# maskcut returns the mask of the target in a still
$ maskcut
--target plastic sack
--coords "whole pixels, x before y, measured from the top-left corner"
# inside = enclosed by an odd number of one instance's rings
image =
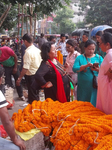
[[[7,109],[8,108],[9,108],[13,106],[14,104],[13,96],[14,90],[13,88],[6,86],[5,87],[5,93],[4,94],[6,99],[8,103]]]

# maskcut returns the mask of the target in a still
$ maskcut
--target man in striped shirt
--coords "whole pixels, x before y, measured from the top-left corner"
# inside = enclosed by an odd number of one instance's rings
[[[16,135],[14,127],[10,117],[7,110],[7,106],[8,104],[4,96],[0,90],[0,117],[4,127],[6,131],[10,137],[14,144],[20,147],[20,150],[24,150],[26,149],[24,144],[22,140],[21,142],[20,138],[19,140],[17,135]],[[0,65],[0,86],[2,83],[4,71],[3,67]]]

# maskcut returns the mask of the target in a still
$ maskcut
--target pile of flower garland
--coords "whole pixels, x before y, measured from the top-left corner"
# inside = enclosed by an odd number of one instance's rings
[[[12,117],[12,120],[14,120],[14,125],[16,130],[21,132],[25,132],[31,130],[29,129],[37,128],[41,130],[45,136],[49,136],[51,141],[54,145],[55,146],[55,150],[112,150],[112,115],[106,115],[102,112],[93,106],[91,103],[87,102],[75,101],[71,102],[61,103],[57,101],[54,101],[49,98],[44,101],[44,102],[39,101],[35,101],[31,104],[33,105],[28,104],[27,107],[22,110],[18,110],[18,113],[14,113]],[[52,130],[52,135],[50,136],[50,134]]]

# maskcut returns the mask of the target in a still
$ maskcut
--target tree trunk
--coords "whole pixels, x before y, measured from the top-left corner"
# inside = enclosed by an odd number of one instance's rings
[[[25,10],[26,8],[25,12],[26,16],[26,31],[28,34],[28,23],[27,10],[27,6],[25,4]]]
[[[33,19],[32,15],[33,17],[33,4],[31,3],[29,3],[30,15],[30,34],[32,34],[32,29]]]
[[[30,16],[30,34],[32,34],[32,16]]]
[[[22,33],[21,34],[23,38],[23,34],[24,24],[24,5],[22,5]]]
[[[19,23],[20,25],[20,4],[18,2],[18,38],[19,36],[20,28]]]
[[[5,15],[8,9],[8,7],[5,12],[4,12],[0,18],[0,22],[2,19]]]
[[[36,21],[37,15],[35,13],[34,25],[34,39],[36,36]]]
[[[1,27],[8,14],[10,10],[12,5],[10,4],[5,12],[1,17],[0,19],[1,23],[0,22],[0,27]],[[2,19],[3,17],[3,20]],[[2,20],[2,21],[1,21],[1,20]]]

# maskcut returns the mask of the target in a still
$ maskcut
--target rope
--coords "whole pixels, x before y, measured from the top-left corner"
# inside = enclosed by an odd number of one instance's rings
[[[37,128],[36,125],[30,122],[33,126],[34,125],[35,128],[41,130],[42,129],[46,129],[50,127],[47,127]],[[23,123],[25,122],[29,122],[27,121],[23,121]]]
[[[31,123],[32,124],[34,125],[36,129],[41,130],[42,129],[46,129],[50,127],[45,127],[37,128],[35,124]]]
[[[96,142],[97,139],[99,135],[98,131],[96,137],[94,141],[95,144],[99,144],[99,142]]]
[[[57,116],[57,121],[63,121],[70,116],[72,115],[68,115],[63,119],[59,120],[58,115],[62,112],[59,112]]]
[[[33,126],[34,125],[35,128],[37,129],[37,128],[34,124],[30,122]]]
[[[47,116],[48,116],[47,112],[43,109],[33,109],[32,112],[34,113],[35,110],[42,111],[44,111]]]
[[[92,147],[89,145],[90,146],[86,149],[88,150]]]
[[[50,136],[50,138],[55,138],[57,135],[64,122],[63,120],[57,131],[55,135],[56,136]]]
[[[45,129],[49,127],[47,127],[37,128],[36,125],[30,122],[33,126],[34,125],[35,128],[41,130],[41,129]],[[21,123],[27,122],[29,121],[24,121]]]
[[[36,128],[40,130],[43,129],[47,129],[49,127],[43,127],[41,128]]]
[[[69,135],[73,135],[73,132],[74,128],[77,124],[77,123],[80,119],[81,118],[77,119],[77,120],[74,125],[70,128],[69,133]],[[70,134],[70,132],[72,129],[72,134]]]

